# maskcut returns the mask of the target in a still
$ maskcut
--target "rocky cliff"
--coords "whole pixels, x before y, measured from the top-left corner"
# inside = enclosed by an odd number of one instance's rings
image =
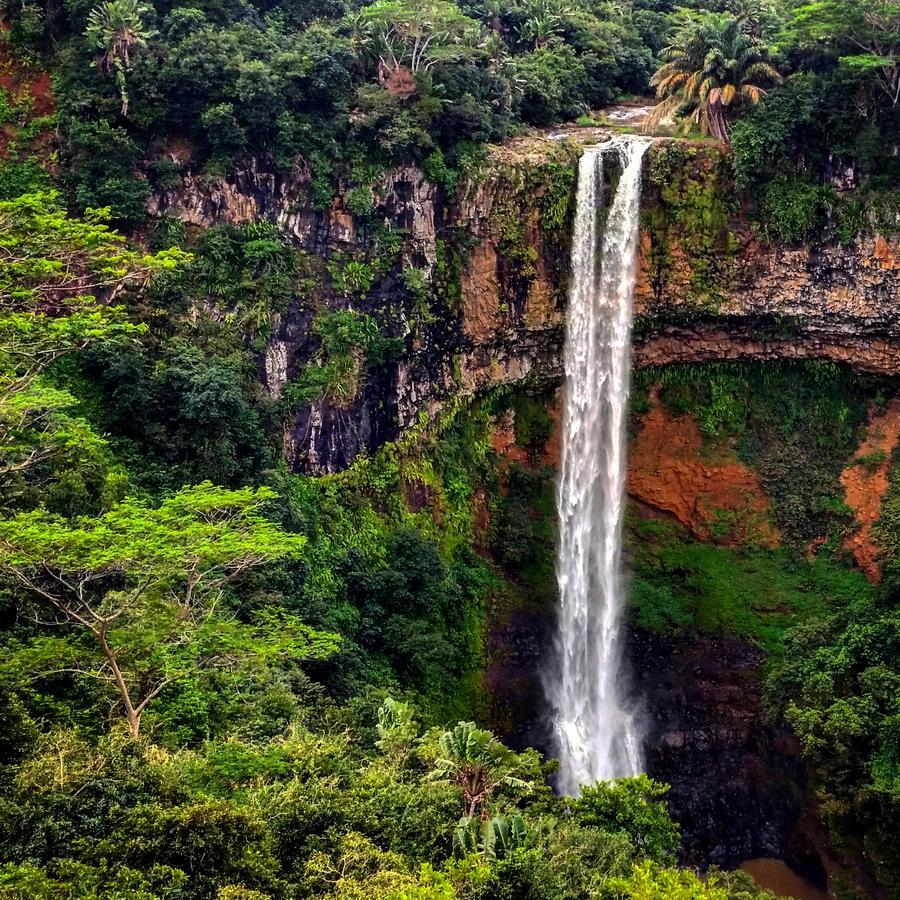
[[[446,404],[503,384],[560,377],[570,208],[578,149],[574,143],[524,139],[508,147],[496,148],[456,184],[429,183],[421,169],[408,165],[390,170],[368,185],[343,184],[329,206],[316,204],[312,173],[302,167],[280,174],[271,163],[260,161],[226,178],[186,175],[179,187],[158,190],[149,205],[152,214],[173,216],[194,227],[269,220],[306,255],[316,276],[315,288],[295,297],[272,331],[259,364],[261,379],[270,394],[278,398],[315,358],[320,345],[312,327],[316,316],[343,308],[372,317],[392,343],[391,359],[374,364],[363,359],[352,394],[337,400],[328,394],[298,407],[283,436],[286,456],[295,469],[315,473],[344,469],[361,451],[371,451],[426,418],[431,420]],[[358,281],[343,277],[352,270]]]
[[[317,202],[314,174],[302,166],[280,173],[271,161],[259,160],[226,178],[185,174],[179,187],[156,190],[150,205],[152,214],[174,216],[193,226],[268,220],[308,256],[318,286],[296,296],[271,333],[260,361],[260,377],[271,396],[279,397],[321,350],[313,322],[321,313],[343,308],[371,316],[394,343],[389,359],[358,359],[352,386],[338,399],[328,393],[298,405],[284,432],[285,453],[295,470],[327,473],[347,466],[361,451],[371,451],[459,399],[505,384],[528,382],[548,384],[560,381],[567,272],[568,236],[579,147],[575,141],[530,137],[493,150],[457,183],[434,184],[414,165],[395,168],[364,184],[344,183],[330,203]],[[651,365],[718,359],[812,358],[845,361],[862,370],[887,374],[900,368],[900,239],[867,234],[849,242],[789,247],[761,240],[735,201],[729,159],[713,144],[659,140],[646,156],[635,333],[636,364]]]
[[[856,370],[887,374],[897,370],[900,359],[900,307],[900,240],[894,227],[892,237],[866,232],[842,244],[835,239],[792,246],[762,239],[735,198],[728,157],[708,145],[674,141],[657,144],[649,155],[645,185],[639,283],[636,298],[637,327],[636,358],[638,366],[721,359],[826,359],[850,363]]]

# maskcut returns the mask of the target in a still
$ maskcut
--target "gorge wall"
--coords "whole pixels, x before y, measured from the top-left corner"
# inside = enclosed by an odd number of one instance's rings
[[[260,361],[261,378],[271,396],[279,398],[321,349],[312,325],[316,315],[343,308],[370,315],[396,343],[388,360],[368,361],[360,350],[353,384],[338,397],[324,395],[298,407],[284,434],[285,455],[295,469],[312,473],[336,471],[443,408],[450,397],[470,396],[504,384],[559,382],[568,264],[568,234],[579,144],[531,136],[493,150],[455,185],[430,182],[420,168],[405,166],[385,172],[369,184],[345,184],[329,204],[315,202],[313,173],[300,167],[285,175],[263,159],[225,178],[185,174],[180,186],[157,189],[150,203],[151,214],[177,217],[190,227],[269,220],[308,257],[312,287],[278,316]],[[900,238],[869,234],[842,245],[835,241],[792,247],[762,240],[736,202],[729,159],[713,144],[660,139],[649,151],[645,167],[640,269],[636,298],[636,364],[640,366],[722,359],[826,359],[851,363],[858,371],[894,372],[900,362]]]

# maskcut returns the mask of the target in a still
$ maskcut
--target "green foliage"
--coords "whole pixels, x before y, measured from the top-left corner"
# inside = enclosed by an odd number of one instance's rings
[[[841,57],[841,63],[864,75],[872,75],[895,107],[900,101],[900,34],[897,27],[900,16],[895,0],[877,0],[873,3],[864,3],[857,0],[846,2],[835,0],[815,0],[795,8],[791,25],[792,35],[801,41],[821,43],[850,51]]]
[[[540,221],[543,230],[552,234],[562,231],[568,225],[573,199],[576,176],[576,170],[574,166],[555,163],[551,163],[544,169],[547,180],[547,188],[540,201],[541,214]]]
[[[771,672],[768,682],[769,701],[787,719],[799,737],[804,754],[819,774],[817,790],[829,830],[847,862],[867,858],[881,884],[897,884],[898,872],[896,857],[890,852],[900,815],[900,744],[898,740],[900,673],[897,660],[900,629],[895,598],[870,591],[848,599],[829,616],[800,625],[789,634],[783,661]],[[881,527],[892,529],[890,519]]]
[[[418,735],[419,730],[414,718],[414,712],[411,705],[387,698],[378,711],[377,731],[379,738],[375,745],[389,758],[396,762],[403,758]]]
[[[769,61],[768,49],[751,31],[749,20],[729,13],[708,13],[684,19],[671,44],[660,51],[664,62],[651,79],[659,101],[648,119],[647,126],[651,128],[667,117],[682,115],[698,126],[702,134],[712,136],[726,144],[730,141],[730,120],[740,114],[743,109],[759,103],[765,92],[763,87],[781,80],[780,74]]]
[[[529,783],[519,776],[524,773],[527,763],[495,738],[489,731],[480,729],[472,722],[460,722],[456,727],[443,733],[438,738],[432,778],[456,784],[462,789],[465,817],[469,819],[488,810],[491,797],[497,789],[505,787],[518,791],[525,791],[530,787]]]
[[[194,248],[194,262],[186,274],[186,289],[191,296],[197,296],[216,303],[249,335],[268,337],[275,316],[286,311],[303,259],[299,253],[291,248],[271,224],[259,222],[238,226],[216,226],[204,231]]]
[[[23,649],[32,667],[48,667],[68,654],[71,668],[104,682],[122,708],[132,735],[137,736],[144,710],[166,688],[206,665],[248,665],[270,661],[285,655],[324,658],[337,648],[332,636],[318,634],[297,621],[271,614],[248,626],[215,612],[221,589],[247,570],[270,560],[297,555],[306,541],[300,536],[287,534],[259,514],[259,507],[274,495],[264,490],[228,491],[206,484],[184,489],[156,507],[128,498],[101,516],[68,521],[40,510],[20,514],[0,524],[0,542],[5,550],[0,570],[32,598],[81,634],[68,652],[56,636],[37,637]]]
[[[515,59],[515,76],[522,85],[521,114],[526,121],[539,125],[548,125],[562,120],[573,119],[584,113],[586,106],[582,96],[589,75],[575,52],[568,46],[541,48]]]
[[[176,896],[185,877],[183,872],[177,872],[162,866],[155,867],[149,877],[140,871],[126,867],[105,864],[93,866],[70,859],[60,859],[43,868],[30,863],[19,864],[9,863],[0,868],[0,896],[5,900],[57,900],[62,897],[68,900],[157,900]]]
[[[614,880],[611,885],[617,896],[631,900],[654,900],[661,897],[673,900],[729,900],[735,898],[770,900],[776,896],[769,892],[758,890],[754,886],[737,884],[737,890],[731,889],[728,876],[711,875],[701,878],[692,871],[684,869],[661,869],[648,860],[636,865],[628,877]]]
[[[59,295],[65,298],[86,297],[99,290],[114,296],[128,284],[147,280],[155,273],[164,269],[173,269],[189,257],[174,250],[151,256],[135,252],[124,245],[124,238],[107,227],[108,211],[96,210],[83,221],[67,216],[55,192],[45,194],[28,194],[0,203],[0,230],[4,252],[7,256],[0,277],[0,299],[6,307],[34,304],[36,313],[41,311],[37,305]]]
[[[884,577],[893,590],[900,585],[900,479],[897,472],[896,460],[892,460],[889,487],[882,499],[874,535],[880,548]],[[885,459],[876,457],[872,462],[864,457],[857,458],[861,465],[871,464],[880,465]]]
[[[473,816],[466,816],[461,819],[454,834],[454,852],[461,858],[471,857],[477,854],[491,862],[508,856],[516,850],[526,847],[528,843],[528,834],[526,824],[520,815],[510,817],[496,816],[490,819],[478,819]]]
[[[295,380],[288,384],[282,403],[286,415],[293,415],[298,407],[324,400],[338,406],[348,406],[358,395],[361,381],[368,365],[382,363],[394,345],[383,335],[375,319],[368,315],[348,310],[322,313],[313,321],[313,332],[320,337],[320,350]]]
[[[0,201],[9,201],[26,194],[48,194],[51,189],[51,181],[48,174],[38,161],[32,158],[23,162],[7,161],[0,162]]]
[[[253,404],[241,358],[234,351],[227,356],[208,353],[182,339],[156,354],[141,346],[110,342],[89,352],[83,368],[95,387],[92,403],[94,418],[107,430],[116,434],[115,447],[133,473],[134,481],[155,491],[170,491],[187,482],[210,480],[233,486],[254,477],[272,461],[272,448],[267,443],[260,410]]]
[[[147,181],[135,173],[141,150],[126,129],[109,124],[106,120],[84,120],[71,123],[68,133],[72,169],[68,179],[72,184],[77,205],[83,212],[92,209],[107,209],[112,222],[121,227],[131,227],[142,221],[145,215],[145,204],[150,192]]]
[[[634,843],[638,855],[660,864],[673,863],[680,846],[680,834],[678,826],[670,817],[665,802],[661,800],[669,790],[669,786],[652,780],[644,774],[637,777],[610,782],[602,782],[584,787],[572,807],[574,817],[580,824],[599,829],[608,833],[621,833]]]
[[[792,158],[807,149],[801,137],[803,131],[814,123],[816,110],[815,77],[804,73],[789,76],[779,90],[772,92],[763,103],[754,107],[733,127],[732,148],[734,153],[737,185],[739,189],[747,190],[771,177],[774,162]]]
[[[90,11],[84,36],[89,46],[102,52],[97,64],[103,74],[114,74],[120,94],[122,116],[128,116],[129,99],[126,87],[126,74],[132,67],[131,56],[140,48],[144,48],[156,32],[145,25],[144,20],[151,8],[135,0],[106,0]]]
[[[365,9],[360,16],[360,30],[363,36],[363,46],[367,52],[382,59],[389,72],[405,66],[414,75],[438,65],[444,65],[484,54],[482,43],[483,35],[477,22],[463,15],[455,4],[446,0],[379,0]]]
[[[768,236],[777,238],[787,244],[797,243],[820,232],[826,220],[830,204],[834,202],[834,193],[827,187],[820,187],[795,177],[784,177],[767,183],[762,192],[759,211],[762,227]]]
[[[334,258],[328,262],[328,271],[335,289],[340,294],[345,297],[356,296],[364,297],[372,287],[374,280],[375,274],[370,265],[362,260]]]
[[[176,249],[145,256],[126,247],[121,236],[110,230],[101,211],[83,221],[68,217],[53,193],[26,195],[0,203],[0,248],[6,257],[0,276],[0,432],[4,451],[0,463],[0,481],[17,481],[80,449],[88,456],[100,450],[104,443],[85,420],[74,414],[75,397],[51,381],[48,371],[70,355],[100,341],[132,336],[139,330],[125,321],[123,308],[98,302],[93,294],[103,292],[110,300],[131,284],[145,282],[184,263],[189,257]]]
[[[718,875],[704,882],[659,864],[674,852],[675,832],[652,782],[597,785],[572,804],[553,797],[534,752],[515,754],[471,720],[482,716],[485,608],[552,600],[555,515],[552,476],[538,465],[550,425],[540,397],[447,401],[441,423],[422,426],[335,477],[290,476],[276,461],[285,430],[258,385],[258,357],[277,322],[304,341],[281,407],[297,423],[297,407],[319,401],[346,407],[383,380],[400,335],[412,345],[443,332],[446,312],[458,309],[471,236],[441,227],[432,277],[373,212],[375,182],[388,166],[415,161],[435,185],[438,213],[487,176],[527,203],[499,209],[503,303],[524,298],[537,269],[524,225],[537,220],[553,256],[564,260],[575,173],[571,147],[542,165],[483,171],[484,142],[501,141],[525,124],[551,125],[646,87],[654,60],[678,26],[669,4],[433,2],[203,0],[196,6],[69,2],[63,8],[42,1],[7,5],[11,39],[52,64],[58,118],[37,115],[27,89],[0,95],[0,117],[12,146],[0,169],[2,246],[12,261],[0,274],[3,460],[3,482],[4,602],[0,691],[0,896],[262,899],[297,895],[352,900],[501,900],[673,896],[751,896]],[[778,701],[831,790],[824,810],[844,831],[863,821],[873,860],[882,857],[895,820],[894,674],[887,657],[894,625],[863,580],[819,559],[806,565],[794,551],[827,530],[835,547],[847,517],[837,506],[836,478],[873,392],[826,368],[760,371],[725,367],[663,378],[666,406],[696,415],[710,447],[726,441],[759,470],[789,550],[697,546],[668,525],[634,524],[635,616],[649,628],[738,632],[778,654],[788,627],[857,604],[858,621],[827,624],[827,635],[799,648]],[[872,49],[853,50],[860,22],[850,31],[824,16],[832,31],[786,39],[779,66],[794,74],[753,109],[754,57],[778,15],[749,9],[702,61],[724,107],[748,100],[733,133],[738,184],[753,192],[761,222],[779,240],[814,240],[829,225],[848,244],[860,231],[895,227],[895,119]],[[691,262],[690,289],[699,306],[713,307],[733,274],[728,158],[672,143],[651,151],[649,188],[662,196],[666,219],[654,222],[654,278],[662,283],[681,252]],[[142,228],[149,192],[203,186],[204,175],[266,191],[267,178],[318,253],[328,230],[304,217],[333,209],[338,193],[357,219],[359,243],[318,262],[263,223],[198,229],[174,219]],[[528,464],[498,464],[489,440],[496,417],[511,409]],[[90,209],[99,207],[154,247],[192,247],[151,257],[128,249]],[[865,191],[837,202],[823,185],[833,165],[855,167]],[[67,200],[17,198],[50,186],[34,155],[46,156]],[[885,500],[879,539],[892,555],[894,496]],[[129,740],[104,722],[131,703],[133,734]],[[468,812],[491,814],[459,826],[461,792]],[[834,683],[810,687],[816,667]]]
[[[863,575],[821,558],[809,563],[796,561],[782,550],[745,549],[740,551],[693,541],[671,524],[633,521],[634,540],[628,540],[636,553],[632,600],[636,621],[641,627],[678,634],[696,630],[713,634],[736,634],[749,638],[775,656],[782,654],[785,634],[794,624],[818,617],[835,605],[870,591]]]
[[[403,684],[410,685],[422,692],[445,690],[451,686],[452,679],[477,665],[477,631],[470,620],[478,614],[480,589],[474,564],[462,557],[449,566],[441,557],[434,542],[424,539],[418,531],[408,526],[399,528],[387,537],[384,548],[384,565],[374,571],[364,566],[351,566],[346,576],[349,589],[360,609],[357,641],[371,654],[386,661]]]

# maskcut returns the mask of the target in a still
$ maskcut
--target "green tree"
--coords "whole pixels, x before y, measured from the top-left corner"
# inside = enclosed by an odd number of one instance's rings
[[[833,46],[843,47],[853,51],[840,58],[842,63],[859,71],[874,74],[880,86],[895,107],[900,103],[900,2],[896,0],[815,0],[795,8],[790,29],[792,36],[802,42],[822,43]]]
[[[477,728],[474,722],[459,722],[457,726],[441,734],[438,740],[439,753],[430,776],[433,780],[449,781],[462,789],[466,817],[487,816],[488,803],[495,790],[502,786],[507,786],[517,790],[526,790],[530,784],[520,776],[524,771],[524,762],[520,756],[496,739],[490,731]]]
[[[150,11],[150,7],[136,0],[107,0],[90,11],[85,36],[91,46],[102,51],[97,67],[105,74],[114,73],[120,95],[122,116],[127,116],[129,104],[126,82],[126,74],[131,68],[131,55],[137,49],[146,46],[148,40],[156,35],[156,31],[145,25],[144,18]]]
[[[104,211],[93,211],[83,220],[68,216],[54,192],[23,195],[0,203],[0,458],[0,484],[59,455],[77,448],[88,450],[100,440],[85,423],[69,414],[77,401],[68,391],[56,388],[46,376],[47,370],[63,357],[106,338],[131,336],[140,330],[126,321],[124,310],[114,302],[128,286],[141,285],[183,263],[190,256],[175,249],[152,255],[139,253],[126,247],[123,238],[107,227]]]
[[[378,712],[378,722],[376,727],[378,738],[376,745],[394,765],[402,762],[418,735],[419,730],[413,708],[408,704],[389,698],[384,701]]]
[[[57,900],[62,897],[72,900],[159,900],[157,889],[144,874],[127,867],[115,865],[92,866],[70,859],[59,859],[44,868],[28,863],[18,864],[8,863],[0,867],[0,897],[4,900]],[[179,885],[184,879],[183,873],[168,869],[165,874],[173,885]]]
[[[48,661],[68,655],[72,670],[98,678],[110,687],[124,713],[131,736],[139,735],[143,711],[167,686],[202,667],[245,665],[284,657],[326,657],[337,648],[333,637],[314,632],[291,617],[245,625],[217,612],[224,587],[251,568],[274,559],[297,556],[306,539],[285,532],[261,515],[260,506],[275,496],[268,489],[230,491],[205,483],[184,489],[155,507],[135,498],[125,500],[101,516],[70,521],[41,510],[22,513],[0,524],[1,572],[36,604],[35,621],[49,625],[53,632],[35,647]],[[88,640],[85,654],[72,653],[54,634],[61,625],[72,626]],[[49,607],[56,615],[49,623],[41,610]]]
[[[414,75],[443,63],[455,62],[483,54],[484,30],[478,22],[462,14],[456,5],[446,0],[378,0],[373,5],[364,8],[354,27],[356,40],[361,41],[377,59],[380,80],[404,66]]]
[[[537,50],[547,47],[553,39],[562,33],[566,15],[571,14],[571,8],[562,0],[526,0],[522,8],[524,19],[518,27],[516,33],[519,41]]]
[[[631,874],[626,878],[612,879],[611,884],[617,898],[624,900],[658,900],[662,898],[669,900],[726,900],[738,896],[749,898],[757,896],[761,900],[775,900],[775,895],[740,884],[740,892],[731,890],[727,878],[714,874],[702,878],[688,869],[660,868],[647,860],[635,865]]]
[[[609,833],[623,832],[631,839],[640,855],[661,863],[673,862],[680,846],[680,834],[678,826],[670,817],[666,803],[662,799],[669,789],[669,785],[656,782],[642,774],[636,777],[598,783],[584,788],[572,807],[575,818],[582,825],[598,828]]]
[[[479,855],[489,862],[501,859],[518,849],[528,846],[530,836],[524,820],[520,815],[496,816],[489,819],[477,819],[473,817],[463,817],[458,824],[454,834],[454,851],[457,856],[462,858]]]
[[[673,43],[662,51],[661,55],[665,62],[651,78],[651,85],[655,87],[658,101],[647,121],[647,127],[651,128],[667,117],[685,115],[705,133],[725,143],[729,143],[729,122],[748,106],[757,104],[765,94],[762,85],[780,82],[781,76],[769,61],[767,49],[746,32],[744,20],[728,14],[709,14],[688,20],[677,33]]]

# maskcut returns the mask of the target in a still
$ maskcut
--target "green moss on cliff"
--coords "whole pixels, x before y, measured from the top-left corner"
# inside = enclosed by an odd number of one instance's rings
[[[797,558],[786,549],[732,548],[694,541],[685,529],[673,522],[642,519],[633,514],[629,519],[627,542],[633,569],[631,600],[634,619],[638,626],[671,634],[708,633],[745,637],[776,657],[782,652],[785,633],[794,625],[818,618],[872,590],[863,575],[830,558],[818,557],[811,562]]]
[[[674,283],[681,288],[690,306],[704,310],[715,309],[735,277],[734,256],[738,241],[729,226],[734,209],[732,200],[733,184],[729,161],[718,147],[675,140],[653,144],[648,152],[647,175],[642,212],[642,230],[649,243],[650,276],[654,295],[661,298],[667,284]]]
[[[483,168],[462,193],[470,198],[485,181],[492,182],[488,227],[500,258],[499,271],[501,302],[508,309],[515,301],[523,301],[542,264],[548,271],[551,285],[564,285],[577,176],[577,159],[581,152],[579,146],[566,141],[524,139],[509,146],[494,148]]]

